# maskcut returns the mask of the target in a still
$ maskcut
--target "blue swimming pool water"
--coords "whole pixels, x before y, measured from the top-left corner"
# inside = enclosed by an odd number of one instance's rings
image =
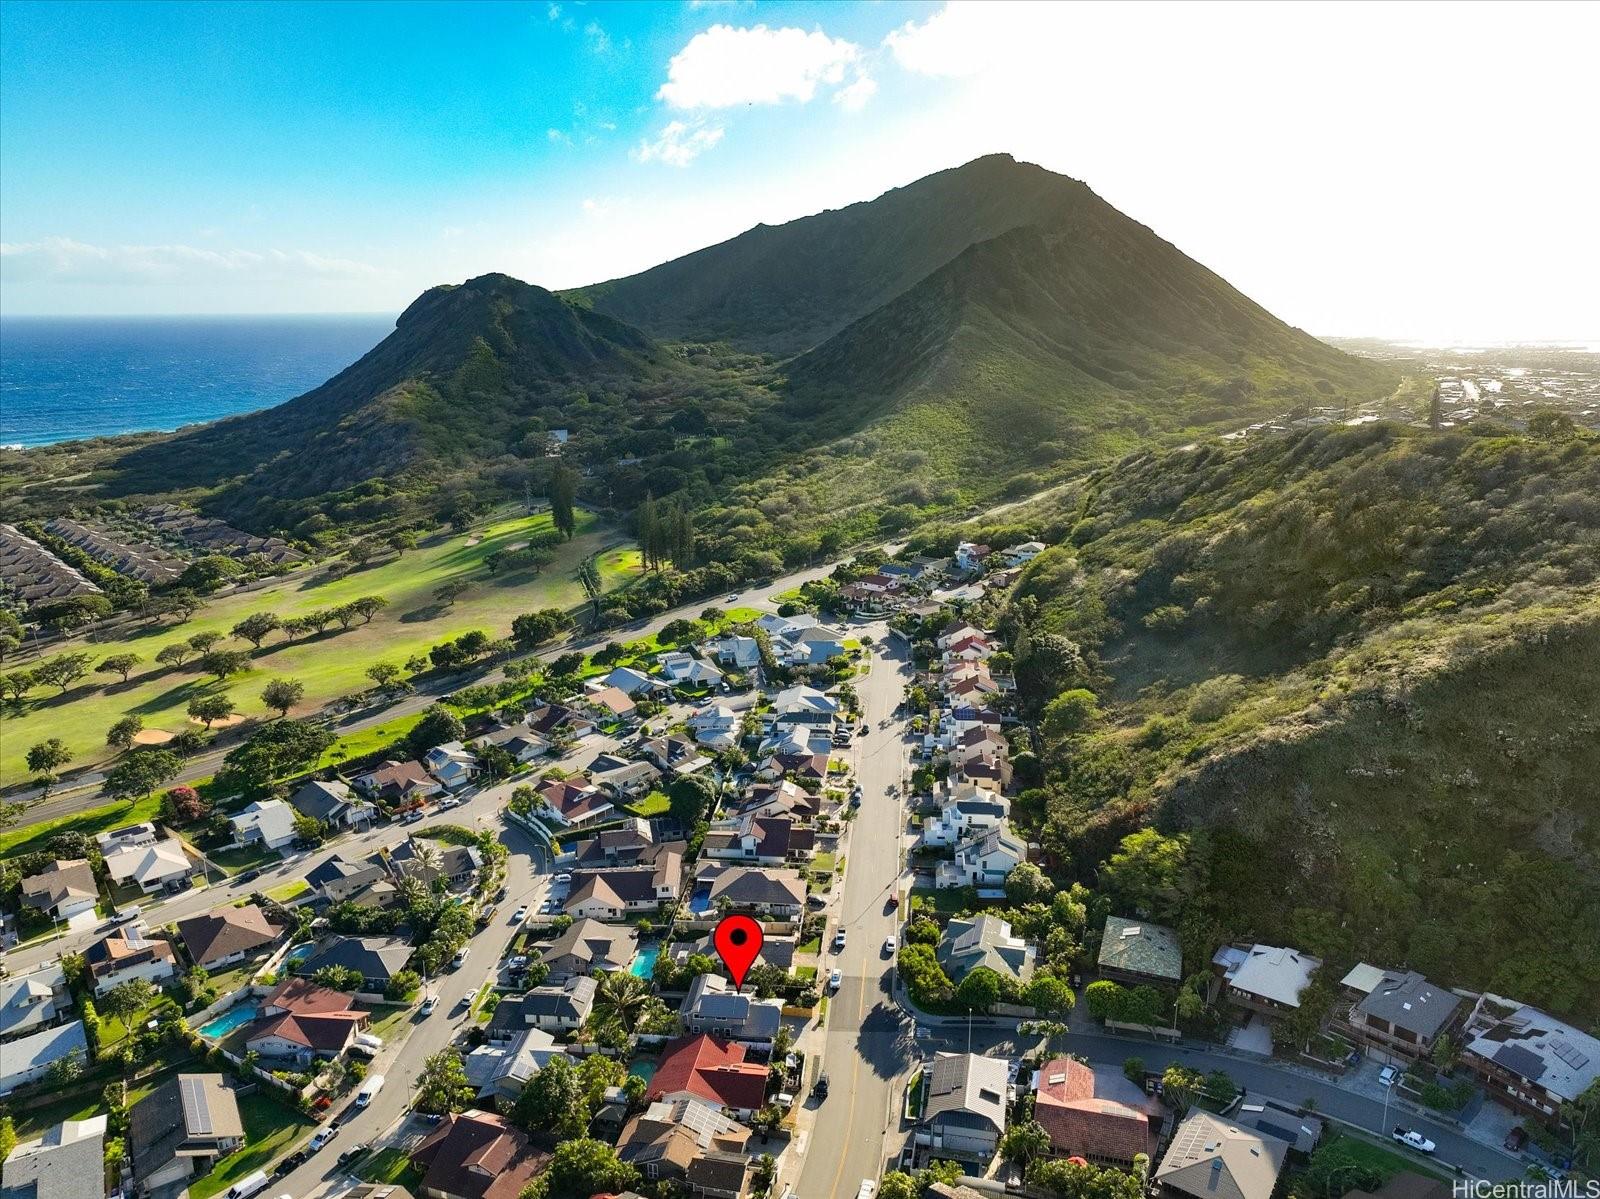
[[[692,915],[703,915],[711,909],[710,896],[710,885],[697,886],[689,900],[689,909]]]
[[[660,943],[654,943],[641,948],[630,966],[629,972],[637,977],[648,978],[652,977],[654,968],[661,951]]]
[[[237,1028],[256,1019],[259,1013],[259,1000],[252,998],[240,1002],[219,1016],[203,1025],[197,1030],[200,1035],[214,1039],[220,1039]]]

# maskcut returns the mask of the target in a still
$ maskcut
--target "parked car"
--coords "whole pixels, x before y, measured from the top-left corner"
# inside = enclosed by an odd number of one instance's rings
[[[1399,1076],[1397,1069],[1392,1066],[1386,1066],[1380,1071],[1379,1080],[1381,1085],[1386,1088],[1393,1086],[1397,1080]]]
[[[830,991],[837,991],[842,983],[842,971],[836,968],[831,971],[829,978],[828,985]]]
[[[1435,1143],[1418,1132],[1400,1127],[1396,1127],[1392,1133],[1392,1137],[1397,1143],[1425,1154],[1433,1154],[1436,1148]]]
[[[314,1134],[309,1143],[310,1151],[318,1151],[332,1139],[337,1130],[332,1124],[320,1129]]]
[[[829,1090],[829,1080],[827,1074],[820,1074],[816,1080],[813,1087],[813,1095],[819,1100],[826,1100]]]
[[[452,967],[458,969],[464,964],[467,959],[469,950],[469,946],[462,946],[455,954],[452,959]]]
[[[338,1160],[339,1164],[343,1165],[368,1151],[369,1147],[368,1143],[363,1142],[343,1150],[340,1154]]]
[[[1511,1152],[1520,1152],[1528,1140],[1528,1135],[1525,1129],[1520,1125],[1511,1129],[1504,1142],[1504,1147]]]
[[[383,1074],[369,1074],[363,1082],[355,1100],[355,1107],[360,1108],[365,1108],[382,1088],[385,1080]]]
[[[412,825],[418,823],[424,819],[424,813],[419,809],[408,814],[403,818],[402,823],[406,825]]]
[[[437,809],[441,811],[451,810],[460,806],[462,801],[459,797],[451,796],[447,796],[438,802]]]
[[[886,937],[882,948],[884,956],[893,956],[897,948],[895,935],[891,935]]]
[[[514,925],[521,924],[526,918],[530,910],[526,904],[518,907],[512,915],[510,923]]]
[[[436,994],[428,994],[425,998],[421,1006],[422,1015],[431,1015],[438,1005],[439,999]]]
[[[887,902],[887,906],[888,910],[893,911],[897,909],[900,901],[897,893],[890,896]]]
[[[833,939],[832,946],[834,952],[842,952],[846,945],[847,934],[845,929],[841,928],[836,933]]]
[[[252,868],[238,874],[232,881],[237,884],[243,884],[254,880],[262,874],[261,868]]]
[[[737,603],[740,597],[738,593],[730,593],[725,598],[725,602],[730,604]]]
[[[828,898],[824,895],[815,893],[807,896],[807,906],[815,910],[820,910],[826,906]]]
[[[572,875],[569,873],[557,873],[552,877],[552,882],[557,885],[569,885],[572,881]]]

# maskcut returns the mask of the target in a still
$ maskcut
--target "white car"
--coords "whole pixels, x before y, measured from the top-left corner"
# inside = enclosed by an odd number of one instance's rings
[[[1424,1154],[1433,1154],[1436,1148],[1436,1143],[1417,1132],[1400,1127],[1396,1127],[1392,1133],[1392,1138],[1398,1143]]]
[[[883,946],[883,952],[885,956],[892,956],[895,952],[897,947],[896,942],[896,937],[893,935],[886,937]]]
[[[830,991],[837,991],[842,983],[842,970],[835,968],[830,973],[828,986]]]
[[[334,1137],[336,1129],[325,1127],[320,1129],[314,1134],[309,1143],[309,1148],[314,1152],[319,1150],[323,1147]]]
[[[421,1006],[422,1015],[431,1015],[438,1005],[439,999],[436,994],[429,994],[425,998]]]
[[[518,907],[511,918],[511,923],[514,925],[521,924],[527,917],[529,910],[528,905],[523,905]]]
[[[454,955],[452,961],[453,967],[458,969],[464,964],[467,959],[469,951],[469,946],[462,946]]]
[[[846,945],[846,931],[842,928],[837,931],[832,943],[833,952],[842,952]]]
[[[1386,1088],[1393,1086],[1397,1080],[1398,1076],[1398,1072],[1394,1066],[1386,1066],[1380,1071],[1379,1080],[1381,1085]]]
[[[553,876],[552,880],[553,884],[560,885],[567,885],[571,883],[573,876],[569,873],[558,873]]]
[[[731,593],[725,597],[725,603],[737,603],[740,597],[738,593]]]
[[[449,796],[439,801],[437,805],[437,810],[441,811],[454,809],[460,806],[462,801],[459,797]]]

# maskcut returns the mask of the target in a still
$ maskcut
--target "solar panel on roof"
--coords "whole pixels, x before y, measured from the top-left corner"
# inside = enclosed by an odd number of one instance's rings
[[[1582,1069],[1589,1061],[1588,1056],[1575,1046],[1565,1040],[1556,1040],[1551,1043],[1552,1050],[1559,1059],[1574,1070]]]
[[[214,1130],[203,1078],[181,1078],[179,1081],[181,1101],[187,1130],[193,1135],[211,1135]]]

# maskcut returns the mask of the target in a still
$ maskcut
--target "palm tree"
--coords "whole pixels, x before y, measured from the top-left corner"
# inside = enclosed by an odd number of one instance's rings
[[[628,1033],[633,1033],[649,995],[648,985],[645,979],[625,972],[599,973],[593,1009],[602,1022],[614,1021]]]
[[[439,875],[442,859],[440,852],[432,843],[412,839],[411,846],[413,859],[418,869],[419,876],[425,881],[430,881]]]

